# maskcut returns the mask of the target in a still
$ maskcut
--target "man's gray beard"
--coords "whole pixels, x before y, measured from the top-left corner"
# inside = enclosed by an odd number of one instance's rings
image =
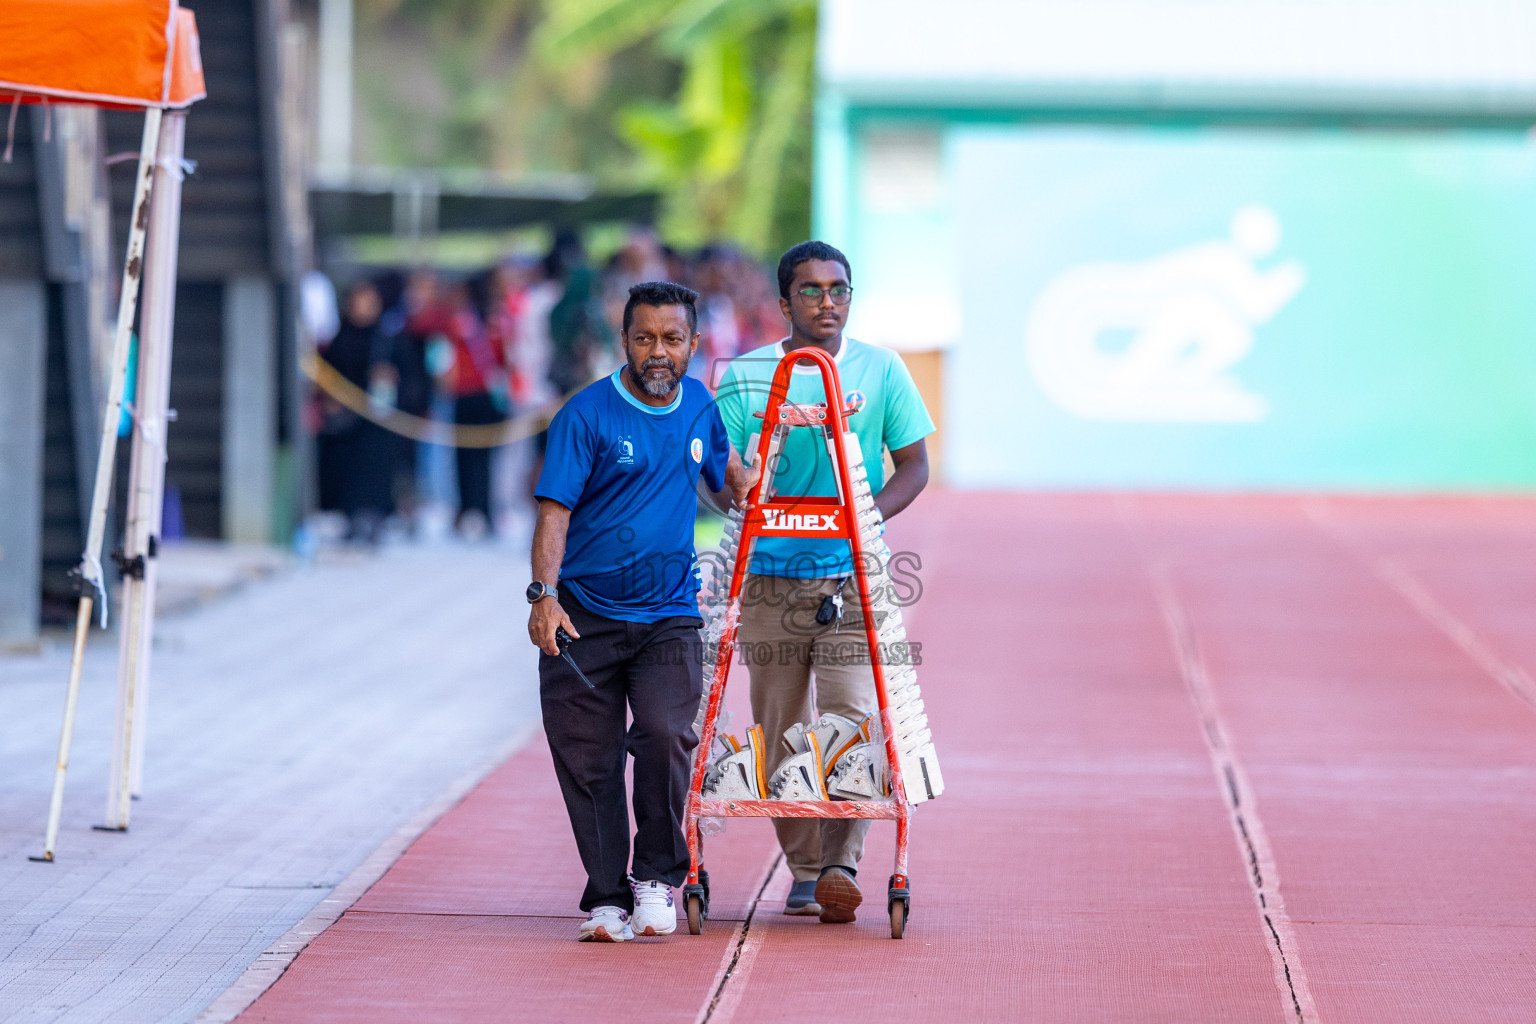
[[[648,367],[643,365],[638,373],[631,364],[632,373],[642,389],[647,395],[657,398],[665,398],[675,390],[687,368],[687,362],[679,369],[668,361],[665,366],[669,373],[669,377],[665,382],[650,378],[646,372],[647,368],[660,368],[660,363],[653,363]]]

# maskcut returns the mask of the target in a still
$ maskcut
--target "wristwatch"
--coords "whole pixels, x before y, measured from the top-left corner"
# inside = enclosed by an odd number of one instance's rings
[[[537,581],[530,583],[525,592],[529,604],[533,604],[546,597],[557,597],[557,586]]]

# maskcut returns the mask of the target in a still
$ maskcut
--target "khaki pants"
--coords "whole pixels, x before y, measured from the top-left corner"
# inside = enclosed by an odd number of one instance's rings
[[[744,580],[737,655],[749,661],[751,706],[755,720],[764,727],[769,775],[789,753],[782,734],[794,723],[811,724],[820,713],[836,713],[857,723],[876,711],[877,705],[867,639],[855,583],[851,578],[843,589],[844,613],[841,621],[824,627],[815,622],[815,614],[825,596],[837,590],[837,579],[801,580],[751,574]],[[815,880],[823,867],[837,865],[856,869],[870,821],[855,819],[773,819],[777,835],[795,881]],[[814,702],[811,683],[815,679]]]

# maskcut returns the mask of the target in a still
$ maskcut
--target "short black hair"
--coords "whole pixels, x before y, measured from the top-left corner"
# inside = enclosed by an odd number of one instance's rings
[[[777,273],[779,291],[781,298],[788,299],[796,270],[802,263],[813,260],[834,261],[842,264],[851,283],[851,268],[848,258],[840,251],[827,243],[811,240],[797,244],[785,252],[779,261]]]
[[[685,286],[671,282],[644,282],[631,287],[623,313],[622,328],[626,335],[631,325],[633,309],[638,305],[661,306],[679,305],[684,307],[689,327],[690,337],[697,332],[698,317],[696,304],[700,294]]]

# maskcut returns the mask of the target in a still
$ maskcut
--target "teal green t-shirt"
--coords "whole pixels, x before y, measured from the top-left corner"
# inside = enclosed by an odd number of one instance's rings
[[[894,351],[845,338],[835,358],[846,407],[857,409],[847,418],[850,429],[857,435],[873,493],[878,493],[884,483],[883,450],[906,447],[934,432],[935,426],[903,361]],[[763,428],[760,414],[766,409],[773,376],[785,353],[782,342],[745,353],[730,362],[715,395],[728,437],[746,461],[755,455],[748,442]],[[758,539],[749,570],[754,574],[801,578],[833,578],[852,573],[851,551],[846,541],[775,537]],[[829,496],[836,494],[835,476],[822,433],[811,428],[791,429],[773,480],[778,495]],[[826,402],[818,369],[805,363],[797,365],[788,394],[789,401],[810,404]]]

